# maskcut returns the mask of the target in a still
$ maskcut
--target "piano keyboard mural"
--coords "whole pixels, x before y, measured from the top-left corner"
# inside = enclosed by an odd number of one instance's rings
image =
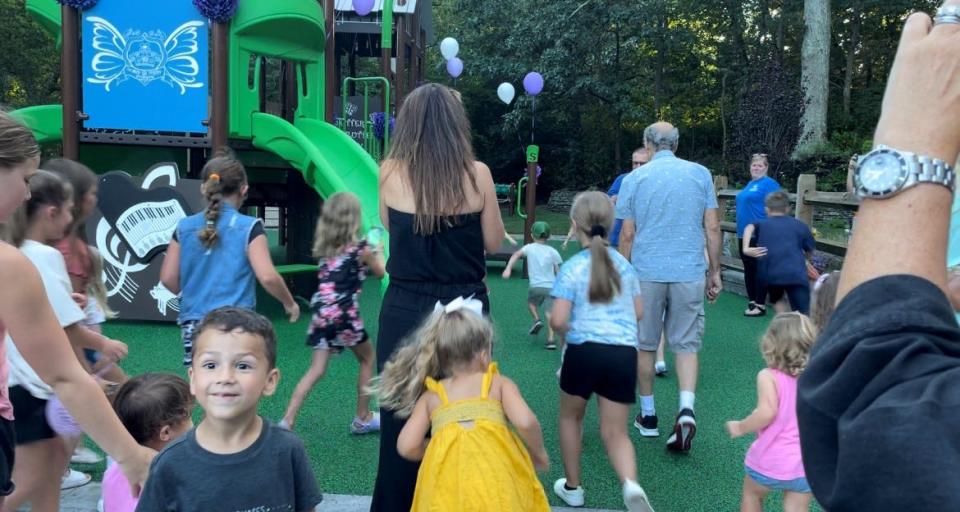
[[[204,204],[200,191],[200,181],[181,179],[175,163],[161,163],[150,168],[141,179],[122,171],[113,171],[100,176],[98,210],[87,224],[88,240],[94,241],[104,260],[104,276],[111,307],[126,319],[171,321],[176,319],[179,308],[179,298],[159,282],[159,277],[162,255],[171,239],[179,220],[202,209]]]

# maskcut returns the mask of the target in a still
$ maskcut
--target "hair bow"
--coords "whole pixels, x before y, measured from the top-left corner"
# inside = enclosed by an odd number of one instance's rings
[[[483,303],[472,295],[464,299],[462,296],[458,297],[445,305],[438,301],[435,305],[434,312],[442,311],[443,313],[448,314],[463,309],[474,313],[479,316],[483,317]]]

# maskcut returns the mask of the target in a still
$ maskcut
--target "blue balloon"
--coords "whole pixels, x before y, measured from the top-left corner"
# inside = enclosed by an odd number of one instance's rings
[[[353,0],[352,4],[355,12],[360,16],[365,16],[371,12],[373,8],[374,4],[374,0]]]
[[[524,78],[523,83],[526,93],[532,96],[536,96],[543,90],[544,82],[542,75],[537,72],[529,72]]]
[[[455,57],[446,61],[446,66],[447,72],[454,78],[458,78],[462,74],[464,67],[464,63],[459,57]]]

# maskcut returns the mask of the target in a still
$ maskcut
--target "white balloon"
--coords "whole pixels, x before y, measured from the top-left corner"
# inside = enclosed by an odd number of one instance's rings
[[[447,37],[441,41],[440,48],[441,53],[446,60],[449,60],[457,56],[459,49],[459,44],[456,39],[451,37]]]
[[[497,90],[497,94],[500,100],[507,104],[511,103],[515,96],[515,88],[511,83],[505,82],[499,85]]]

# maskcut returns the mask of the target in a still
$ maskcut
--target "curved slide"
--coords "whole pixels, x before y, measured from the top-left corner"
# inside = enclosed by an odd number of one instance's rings
[[[32,130],[35,137],[40,144],[62,141],[63,131],[62,105],[56,104],[44,105],[34,106],[16,110],[11,112],[11,116],[19,120]]]

